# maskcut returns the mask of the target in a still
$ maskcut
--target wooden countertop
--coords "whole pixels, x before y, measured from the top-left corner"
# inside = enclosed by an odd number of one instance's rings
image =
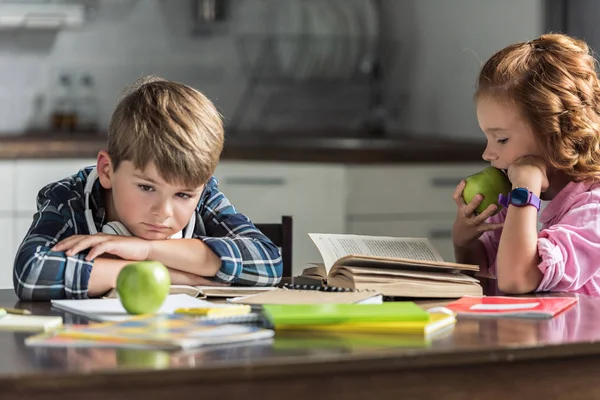
[[[154,358],[157,363],[144,366],[128,364],[117,350],[106,348],[28,348],[23,343],[26,333],[0,332],[0,399],[123,399],[142,398],[146,400],[170,398],[242,398],[281,399],[320,398],[346,399],[385,398],[504,399],[509,395],[514,398],[595,398],[600,396],[597,373],[600,363],[600,298],[579,297],[579,304],[551,320],[483,319],[460,318],[453,331],[443,333],[429,342],[389,336],[384,339],[373,334],[352,340],[349,335],[334,339],[315,335],[299,336],[278,334],[270,341],[168,353],[145,351],[147,360]],[[49,303],[19,303],[11,290],[0,290],[0,306],[26,308],[37,314],[62,315],[67,323],[85,323],[86,319],[50,309]]]
[[[417,137],[401,139],[378,139],[335,137],[325,138],[313,136],[307,137],[296,136],[285,138],[278,136],[269,137],[245,134],[241,136],[231,135],[227,137],[222,160],[241,160],[307,162],[356,164],[399,163],[458,163],[481,162],[481,155],[485,146],[484,142],[458,141],[433,137]],[[38,158],[94,158],[99,150],[105,147],[106,135],[76,133],[68,135],[49,132],[23,135],[0,135],[0,159]]]

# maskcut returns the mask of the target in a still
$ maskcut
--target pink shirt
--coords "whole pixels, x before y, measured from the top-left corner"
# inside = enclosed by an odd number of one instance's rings
[[[538,251],[541,261],[538,267],[543,274],[543,278],[536,291],[556,291],[581,293],[594,296],[600,296],[600,183],[571,182],[564,188],[557,195],[540,214],[539,221],[543,224],[538,236]],[[484,233],[479,239],[485,246],[488,256],[489,272],[495,276],[496,268],[496,258],[502,229]],[[504,222],[508,209],[503,209],[500,213],[488,219],[488,222]]]

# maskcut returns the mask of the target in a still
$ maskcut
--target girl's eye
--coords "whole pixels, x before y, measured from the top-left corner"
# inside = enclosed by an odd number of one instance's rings
[[[508,142],[508,138],[504,139],[498,139],[497,142],[501,144],[504,144]]]
[[[177,196],[183,199],[188,199],[192,197],[192,196],[186,193],[177,193]]]
[[[154,189],[150,186],[146,185],[138,185],[139,188],[143,191],[148,192],[153,190]]]

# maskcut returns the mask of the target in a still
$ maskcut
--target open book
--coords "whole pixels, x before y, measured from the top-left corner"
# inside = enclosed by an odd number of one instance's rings
[[[479,266],[444,261],[427,238],[403,238],[341,234],[332,234],[310,233],[309,235],[321,253],[324,263],[308,268],[303,272],[303,276],[326,279],[328,285],[348,288],[376,290],[386,296],[406,297],[457,298],[465,295],[482,296],[482,288],[478,280],[463,272],[479,272]]]

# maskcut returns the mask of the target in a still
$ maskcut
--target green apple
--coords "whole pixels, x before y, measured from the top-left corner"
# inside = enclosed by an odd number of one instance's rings
[[[165,351],[154,350],[132,349],[120,348],[116,350],[117,361],[118,367],[135,368],[141,368],[162,369],[170,366],[170,353]]]
[[[161,306],[169,293],[170,287],[170,275],[167,269],[162,263],[154,261],[142,261],[129,264],[122,269],[117,278],[116,288],[120,301],[127,312],[131,314],[143,314],[156,312]]]
[[[483,200],[477,208],[475,213],[480,214],[491,204],[496,204],[498,207],[494,215],[498,213],[502,208],[498,203],[499,194],[508,195],[512,188],[511,183],[504,172],[494,167],[488,167],[483,170],[466,178],[466,183],[462,195],[465,203],[470,204],[475,195],[479,194],[483,195]]]

